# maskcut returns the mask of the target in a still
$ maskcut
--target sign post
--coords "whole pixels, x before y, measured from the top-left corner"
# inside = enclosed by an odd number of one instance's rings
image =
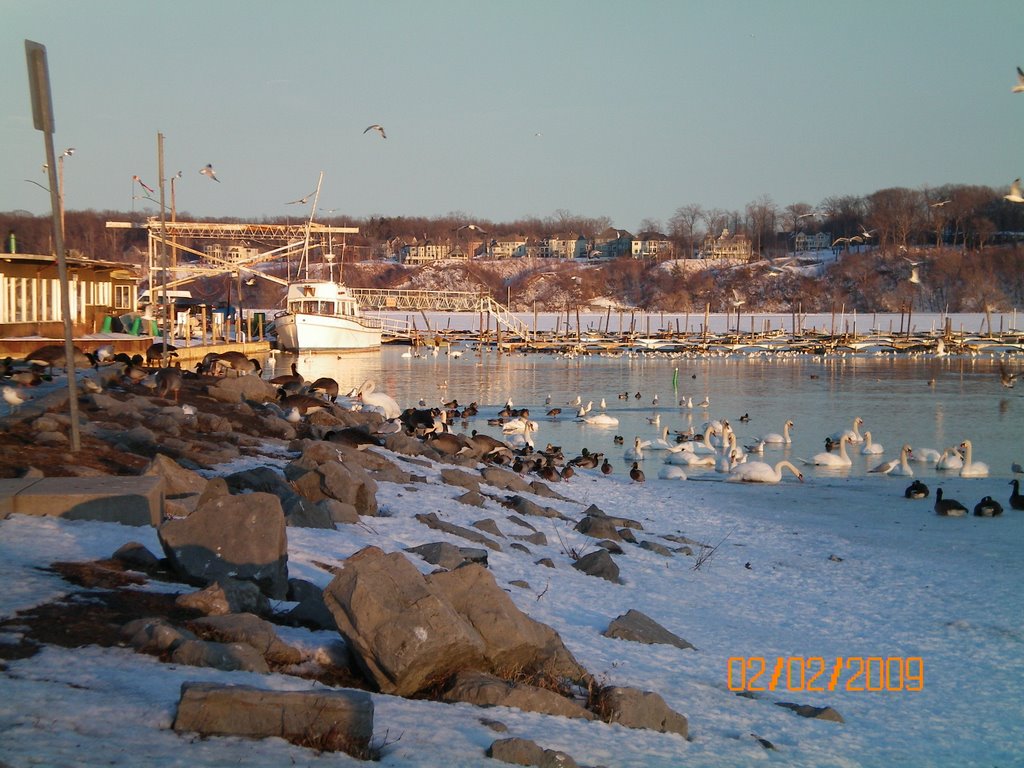
[[[65,368],[67,376],[71,452],[78,452],[80,448],[75,351],[73,339],[73,319],[71,315],[68,275],[61,217],[61,199],[53,139],[54,123],[46,50],[45,45],[25,39],[25,43],[34,127],[43,132],[51,201],[51,215],[59,281],[61,289],[61,310],[63,317],[65,344]]]

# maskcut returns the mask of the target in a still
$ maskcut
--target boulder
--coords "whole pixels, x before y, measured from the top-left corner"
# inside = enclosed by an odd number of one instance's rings
[[[488,757],[511,764],[529,766],[538,766],[542,768],[574,768],[578,765],[574,759],[566,753],[548,749],[544,749],[531,740],[514,737],[498,740],[492,743],[486,752]]]
[[[417,514],[415,518],[428,527],[458,536],[482,545],[496,551],[501,551],[500,545],[476,530],[456,525],[439,519],[435,513]]]
[[[619,583],[619,568],[609,553],[604,549],[599,549],[581,557],[573,563],[573,567],[589,575],[606,579],[614,583]]]
[[[382,692],[402,696],[409,696],[446,679],[457,670],[482,664],[484,655],[484,641],[458,614],[456,610],[428,584],[416,568],[400,553],[387,554],[375,547],[367,547],[348,558],[343,567],[324,591],[324,601],[334,617],[339,630],[348,642],[355,661]]]
[[[181,594],[175,601],[176,605],[196,611],[205,615],[222,615],[234,613],[252,613],[262,615],[269,615],[271,611],[269,600],[254,583],[224,577],[201,591]]]
[[[468,563],[477,563],[487,567],[487,550],[478,548],[458,547],[447,542],[435,542],[407,548],[408,551],[420,556],[427,562],[452,571]]]
[[[269,664],[280,666],[299,663],[303,658],[299,650],[282,642],[278,636],[272,624],[251,613],[239,613],[227,615],[210,616],[194,620],[190,626],[203,639],[227,643],[244,643],[256,649]]]
[[[277,388],[273,385],[258,376],[224,376],[214,384],[207,387],[207,393],[211,398],[220,402],[233,403],[239,403],[246,400],[257,402],[269,402],[277,400]]]
[[[130,541],[118,548],[110,558],[128,567],[144,571],[149,571],[159,567],[159,559],[140,542]]]
[[[320,476],[320,488],[326,496],[353,505],[360,515],[376,516],[378,508],[376,498],[377,484],[359,464],[345,464],[335,461],[322,463],[316,471]]]
[[[480,492],[480,484],[478,478],[471,474],[462,470],[454,468],[443,468],[440,473],[442,481],[450,485],[464,488],[470,491]]]
[[[165,554],[175,571],[189,582],[206,585],[225,577],[255,582],[268,597],[283,599],[287,592],[287,542],[284,513],[279,498],[266,492],[216,498],[198,507],[189,517],[166,521],[157,531]]]
[[[245,686],[223,686],[210,683],[187,682],[183,684],[173,728],[178,732],[196,732],[202,735],[243,736],[253,738],[277,737],[320,751],[343,751],[361,759],[369,758],[370,744],[373,734],[373,701],[367,693],[353,690],[271,691]]]
[[[845,721],[841,714],[831,706],[817,707],[810,705],[803,705],[787,702],[776,702],[777,706],[788,708],[803,717],[817,719],[821,719],[835,722],[844,723]]]
[[[488,466],[481,470],[484,482],[502,490],[509,490],[519,492],[532,492],[531,485],[518,474],[508,470],[493,466]]]
[[[648,644],[667,644],[683,649],[695,649],[693,645],[671,632],[643,613],[633,609],[629,609],[626,614],[621,615],[611,622],[609,626],[602,634],[607,637],[621,639]]]
[[[509,498],[504,504],[508,507],[522,514],[530,516],[550,518],[558,518],[562,516],[558,511],[550,507],[542,507],[536,503],[522,496],[516,495]]]
[[[320,501],[316,505],[327,514],[333,523],[350,524],[354,524],[360,522],[360,517],[354,506],[331,498],[325,498]]]
[[[265,674],[270,672],[269,666],[258,650],[245,643],[233,643],[229,644],[199,640],[185,640],[175,647],[171,655],[171,663],[202,667],[209,667],[225,671],[244,671]]]
[[[442,695],[442,700],[449,702],[461,702],[483,707],[506,706],[526,711],[572,718],[594,720],[596,716],[579,704],[553,691],[521,683],[510,683],[495,676],[473,670],[460,670],[451,680]]]
[[[668,733],[677,733],[686,739],[688,735],[688,722],[686,717],[670,709],[661,696],[653,692],[647,692],[632,688],[611,686],[600,689],[594,709],[608,722],[620,724],[630,728],[645,729]]]
[[[167,651],[172,651],[187,640],[198,640],[197,636],[190,631],[173,626],[164,617],[154,617],[134,620],[124,625],[119,634],[134,648],[140,652],[159,655]]]
[[[639,543],[640,548],[647,550],[666,557],[672,557],[672,552],[665,546],[657,542],[650,540],[645,540]]]

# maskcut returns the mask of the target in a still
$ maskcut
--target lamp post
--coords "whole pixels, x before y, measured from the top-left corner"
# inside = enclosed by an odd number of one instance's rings
[[[73,146],[64,150],[57,160],[58,166],[59,210],[62,231],[64,230],[65,212],[64,177],[64,159],[73,155],[76,150]]]

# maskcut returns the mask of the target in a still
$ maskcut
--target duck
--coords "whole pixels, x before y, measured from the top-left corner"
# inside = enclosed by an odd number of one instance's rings
[[[919,480],[915,480],[905,489],[904,496],[908,499],[921,499],[929,497],[929,489],[924,483]]]
[[[555,419],[561,414],[562,410],[561,408],[555,407],[548,410],[546,415],[551,418]]]
[[[634,460],[629,474],[631,479],[633,482],[642,483],[645,481],[645,476],[643,471],[639,468],[638,463]]]
[[[605,458],[602,463],[600,467],[602,474],[607,475],[611,474],[613,472],[613,468],[607,458]]]
[[[865,431],[864,436],[864,444],[861,449],[861,455],[879,455],[885,453],[884,448],[881,444],[874,442],[870,431]]]
[[[794,424],[792,420],[787,420],[784,425],[782,434],[776,433],[770,433],[760,438],[760,440],[767,444],[791,444],[790,431],[794,428]]]
[[[846,446],[849,441],[849,437],[843,434],[838,441],[839,455],[826,451],[815,455],[811,461],[801,460],[806,464],[810,464],[825,467],[842,469],[852,467],[852,462],[846,451]]]
[[[972,461],[972,444],[970,440],[964,440],[960,445],[960,450],[963,455],[963,465],[960,470],[959,475],[962,477],[987,477],[989,473],[989,469],[986,463]]]
[[[974,515],[981,517],[994,517],[1003,514],[1003,508],[1001,504],[990,497],[992,496],[985,496],[974,506]]]
[[[757,461],[746,462],[736,465],[731,471],[727,481],[734,482],[763,483],[776,484],[782,481],[782,470],[787,469],[801,482],[805,481],[803,475],[796,466],[787,460],[783,460],[778,462],[773,466],[765,462]]]
[[[1014,487],[1009,498],[1009,503],[1012,509],[1019,510],[1024,510],[1024,495],[1021,494],[1019,488],[1020,482],[1018,479],[1014,479],[1009,482]]]
[[[936,492],[936,497],[934,507],[936,514],[940,516],[957,517],[965,516],[968,512],[967,508],[958,501],[951,499],[944,499],[941,486]]]

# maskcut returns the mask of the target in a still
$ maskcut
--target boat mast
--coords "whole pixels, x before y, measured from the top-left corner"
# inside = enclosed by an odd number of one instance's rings
[[[309,218],[307,222],[303,247],[303,251],[301,259],[304,272],[304,279],[308,280],[309,248],[312,223],[317,209],[319,195],[324,174],[321,170],[319,177]]]

